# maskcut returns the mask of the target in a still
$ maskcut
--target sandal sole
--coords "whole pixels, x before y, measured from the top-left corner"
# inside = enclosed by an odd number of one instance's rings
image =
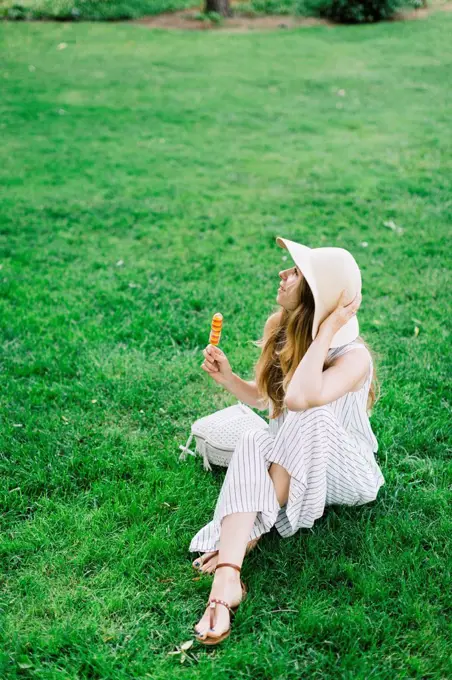
[[[217,638],[209,637],[209,636],[204,639],[201,639],[197,637],[195,639],[201,644],[209,646],[217,645],[229,637],[231,632],[231,629],[230,629]]]

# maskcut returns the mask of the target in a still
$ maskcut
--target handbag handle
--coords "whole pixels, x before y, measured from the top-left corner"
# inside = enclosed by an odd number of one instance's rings
[[[190,454],[195,457],[196,457],[196,453],[192,451],[192,450],[188,448],[192,440],[194,434],[190,434],[189,438],[185,446],[181,445],[179,445],[179,449],[183,450],[182,451],[181,456],[180,454],[179,460],[185,460],[188,454]]]

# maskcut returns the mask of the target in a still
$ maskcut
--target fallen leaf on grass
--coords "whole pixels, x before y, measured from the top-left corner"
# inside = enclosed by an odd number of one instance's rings
[[[397,233],[402,234],[404,230],[402,228],[395,224],[395,222],[391,220],[387,221],[386,220],[383,224],[388,228]]]
[[[102,638],[103,641],[106,642],[110,641],[110,640],[114,639],[115,636],[113,635],[104,635]]]
[[[23,669],[24,670],[29,669],[33,667],[33,664],[30,662],[18,662],[18,665],[19,669]]]
[[[176,655],[180,654],[181,658],[180,659],[181,663],[184,663],[187,658],[189,658],[185,652],[191,648],[193,644],[193,640],[189,640],[179,645],[181,646],[174,651],[168,652],[168,655]]]

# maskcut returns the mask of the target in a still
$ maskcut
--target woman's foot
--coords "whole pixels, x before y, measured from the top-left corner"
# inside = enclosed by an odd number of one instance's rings
[[[218,551],[211,552],[207,552],[202,555],[194,560],[192,564],[194,568],[203,573],[214,573],[218,562]],[[259,537],[248,542],[245,555],[247,554],[256,546],[258,542],[260,537]]]
[[[242,590],[239,572],[230,567],[221,567],[215,574],[209,598],[217,598],[225,601],[232,607],[238,606],[242,599]],[[214,622],[213,629],[210,628],[210,606],[208,605],[201,619],[195,626],[195,631],[198,637],[203,639],[208,635],[209,638],[219,637],[230,628],[230,617],[229,610],[221,604],[217,604],[214,615]]]

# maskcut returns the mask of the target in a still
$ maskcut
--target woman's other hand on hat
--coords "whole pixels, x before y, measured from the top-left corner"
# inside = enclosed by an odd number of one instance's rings
[[[336,308],[329,315],[321,324],[318,331],[329,332],[332,336],[339,331],[352,317],[356,315],[362,300],[361,292],[356,293],[355,297],[347,303],[349,299],[350,295],[346,289],[342,291],[342,292]]]
[[[201,367],[204,370],[211,376],[214,381],[221,385],[226,385],[231,381],[233,374],[230,364],[225,354],[219,347],[209,344],[203,351],[204,361]]]

